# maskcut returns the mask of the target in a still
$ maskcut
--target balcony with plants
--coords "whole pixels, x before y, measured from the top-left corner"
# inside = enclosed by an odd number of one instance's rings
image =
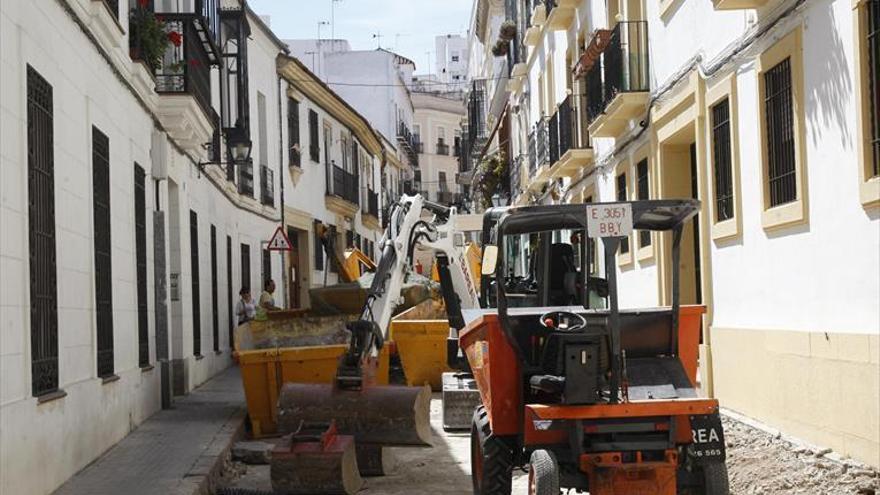
[[[155,89],[159,96],[156,110],[162,124],[185,150],[194,150],[200,148],[212,138],[217,120],[215,111],[212,105],[211,85],[211,67],[219,64],[220,57],[219,40],[219,13],[217,0],[195,0],[193,11],[183,12],[156,11],[151,0],[138,0],[137,4],[129,13],[129,52],[134,62],[139,62],[148,69],[154,81]]]
[[[620,21],[611,32],[600,55],[596,56],[585,75],[587,90],[587,116],[589,120],[589,134],[594,137],[615,137],[628,127],[630,121],[645,112],[650,94],[650,72],[647,21]]]
[[[550,128],[548,135],[550,142],[550,163],[549,176],[554,179],[564,177],[574,177],[586,166],[592,162],[593,158],[592,144],[584,116],[585,108],[585,97],[581,95],[571,94],[560,104],[556,112],[550,119]]]

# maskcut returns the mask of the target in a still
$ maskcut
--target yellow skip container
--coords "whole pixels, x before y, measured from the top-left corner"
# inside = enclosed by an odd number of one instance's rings
[[[252,321],[238,327],[235,333],[235,357],[239,363],[252,433],[255,438],[270,436],[277,433],[277,400],[283,383],[331,383],[335,376],[339,357],[345,352],[348,346],[343,343],[323,344],[319,342],[333,342],[342,340],[343,334],[339,331],[352,316],[311,316],[301,311],[270,312],[267,321]],[[380,354],[376,380],[378,384],[388,384],[389,354],[387,345]],[[304,341],[307,345],[287,345]]]
[[[441,374],[452,370],[447,366],[446,351],[446,343],[449,331],[449,324],[442,304],[428,300],[400,314],[393,319],[390,326],[390,335],[396,347],[406,378],[407,385],[414,386],[430,385],[434,391],[442,391]]]

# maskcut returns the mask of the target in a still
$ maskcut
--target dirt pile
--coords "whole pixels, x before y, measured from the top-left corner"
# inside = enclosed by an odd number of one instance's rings
[[[843,494],[880,495],[880,475],[878,471],[851,460],[835,460],[827,457],[831,449],[816,450],[789,442],[782,438],[754,428],[724,415],[723,419],[727,451],[727,461],[732,495],[773,494],[789,494],[832,495]]]

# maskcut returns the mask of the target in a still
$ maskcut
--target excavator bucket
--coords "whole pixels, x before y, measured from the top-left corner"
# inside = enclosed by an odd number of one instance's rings
[[[432,435],[430,424],[431,387],[367,386],[359,390],[340,390],[329,384],[287,383],[283,386],[279,400],[279,431],[283,433],[294,433],[302,423],[316,423],[332,419],[341,434],[353,436],[358,445],[389,446],[430,446]]]
[[[354,438],[349,435],[339,435],[335,423],[308,424],[302,421],[297,427],[297,431],[285,437],[280,445],[273,450],[270,465],[270,474],[273,492],[293,495],[306,494],[350,495],[358,492],[364,483],[359,474]]]

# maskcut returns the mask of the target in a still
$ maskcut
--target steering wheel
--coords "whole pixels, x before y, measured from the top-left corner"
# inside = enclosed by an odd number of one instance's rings
[[[543,327],[553,331],[568,332],[575,332],[583,329],[587,326],[587,322],[585,318],[579,314],[566,311],[551,311],[540,316],[539,322]]]

